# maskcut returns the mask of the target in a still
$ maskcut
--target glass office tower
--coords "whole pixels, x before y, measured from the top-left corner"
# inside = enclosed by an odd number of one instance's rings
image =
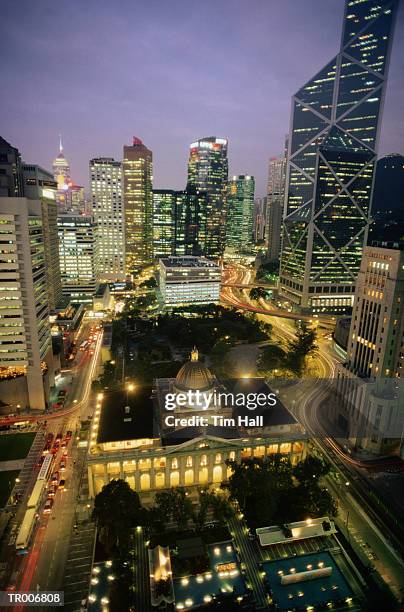
[[[190,187],[184,191],[164,190],[153,190],[153,247],[155,259],[172,255],[204,255],[206,251],[206,220],[207,198],[206,194]]]
[[[188,165],[188,181],[187,186],[207,193],[208,200],[207,211],[207,256],[215,258],[223,255],[225,244],[226,210],[226,196],[228,172],[227,139],[212,137],[207,137],[190,144],[190,153]]]
[[[343,312],[351,308],[362,251],[368,232],[374,168],[376,157],[381,111],[385,88],[397,0],[346,0],[341,50],[322,70],[293,96],[287,175],[287,186],[280,277],[280,293],[301,309],[316,312]]]
[[[253,176],[245,175],[234,176],[228,183],[227,204],[226,246],[239,250],[244,248],[249,244],[251,245],[253,237],[253,218],[254,202],[255,180]]]

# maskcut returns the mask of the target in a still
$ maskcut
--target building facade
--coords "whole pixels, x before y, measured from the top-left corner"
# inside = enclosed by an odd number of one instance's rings
[[[233,176],[228,182],[227,197],[226,239],[226,246],[237,250],[244,249],[253,242],[253,221],[254,203],[255,181],[254,176],[244,175]]]
[[[0,381],[22,376],[27,388],[28,407],[41,410],[46,409],[49,393],[49,386],[53,379],[51,341],[45,267],[45,259],[41,202],[21,197],[0,197],[0,204]],[[1,392],[3,401],[6,396]]]
[[[166,306],[173,306],[183,304],[203,304],[216,303],[220,301],[221,270],[219,265],[203,257],[182,256],[182,257],[161,258],[159,264],[159,288],[163,301]]]
[[[68,189],[68,184],[70,180],[70,165],[64,154],[61,138],[60,140],[59,147],[59,153],[53,161],[52,167],[54,178],[57,184],[57,203],[59,206],[60,212],[66,212],[67,198],[66,193]]]
[[[260,243],[265,239],[266,227],[266,219],[267,201],[267,197],[260,197],[254,199],[253,225],[253,238],[255,243]]]
[[[74,301],[91,301],[96,288],[95,265],[94,227],[92,217],[80,215],[69,215],[65,214],[58,217],[59,252],[63,295],[68,295]]]
[[[54,311],[61,299],[62,295],[62,290],[59,253],[59,246],[57,222],[57,216],[58,212],[56,199],[57,195],[57,185],[51,173],[36,165],[23,164],[22,168],[24,187],[24,192],[27,198],[39,200],[41,204],[42,223],[43,233],[45,265],[45,271],[49,310]]]
[[[173,255],[175,256],[188,255],[200,256],[206,254],[206,221],[207,197],[205,193],[190,187],[183,191],[163,190],[153,190],[153,242],[154,256],[156,260],[162,257]]]
[[[125,242],[126,272],[130,274],[146,265],[151,264],[153,259],[153,193],[152,189],[153,167],[152,153],[138,138],[134,137],[132,146],[124,146],[123,157],[123,188],[125,219],[125,227],[124,232]]]
[[[225,248],[226,213],[226,204],[228,169],[227,149],[228,143],[226,138],[206,137],[191,144],[188,165],[188,177],[187,186],[207,193],[207,242],[206,253],[208,257],[215,258],[222,256]]]
[[[176,196],[177,192],[173,190],[158,189],[153,191],[153,250],[154,258],[158,259],[162,257],[168,257],[175,254],[175,227],[176,205]]]
[[[21,156],[19,150],[13,146],[0,136],[0,197],[21,197],[24,195],[23,188],[23,183],[21,167]]]
[[[366,243],[369,221],[374,168],[378,143],[381,111],[384,97],[393,30],[397,6],[397,0],[386,0],[376,3],[372,0],[346,1],[341,47],[337,55],[293,96],[287,172],[287,187],[280,275],[280,293],[299,309],[314,312],[330,311],[343,313],[351,308],[363,247]]]
[[[200,360],[195,349],[190,360],[183,365],[175,379],[157,379],[154,388],[139,388],[127,396],[125,392],[99,395],[92,426],[88,462],[89,495],[93,497],[113,478],[122,478],[141,495],[143,503],[152,503],[156,492],[173,487],[185,486],[191,495],[201,487],[219,486],[231,475],[231,469],[226,465],[227,460],[239,462],[243,459],[255,457],[264,458],[279,454],[289,458],[293,465],[305,457],[306,443],[302,429],[288,411],[281,404],[275,409],[265,413],[262,430],[247,426],[229,428],[209,426],[173,429],[165,425],[165,399],[170,392],[194,393],[218,391],[220,386],[216,378]],[[202,415],[208,420],[213,420],[212,411],[178,404],[170,414],[178,418]],[[268,390],[263,380],[252,379],[248,384],[255,389]],[[229,407],[228,413],[233,415],[233,407]],[[244,379],[243,386],[249,382]]]
[[[92,215],[94,224],[95,246],[95,261],[97,278],[103,280],[121,280],[125,278],[124,226],[125,220],[123,201],[123,192],[122,163],[111,158],[95,158],[90,161],[90,175],[92,210]]]
[[[404,363],[404,251],[397,248],[387,248],[383,246],[366,246],[364,251],[356,288],[352,317],[348,340],[347,361],[338,367],[338,387],[340,400],[335,417],[337,424],[341,427],[353,446],[363,448],[368,452],[382,453],[395,448],[400,442],[404,424],[404,388],[402,375]]]
[[[268,250],[268,261],[275,262],[279,261],[281,250],[282,227],[285,193],[288,138],[286,139],[284,154],[277,157],[273,157],[269,159],[268,174],[267,195],[266,242]]]

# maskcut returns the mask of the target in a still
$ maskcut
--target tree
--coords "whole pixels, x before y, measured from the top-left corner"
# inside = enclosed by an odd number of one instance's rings
[[[264,460],[257,458],[243,460],[240,464],[233,462],[227,462],[233,472],[229,479],[222,487],[228,489],[230,494],[230,499],[236,500],[245,515],[247,522],[251,527],[280,524],[302,520],[308,517],[316,517],[328,515],[335,516],[337,509],[336,503],[326,489],[320,486],[318,476],[327,474],[329,467],[322,460],[315,457],[308,458],[293,468],[288,459],[280,455],[275,455]]]
[[[144,288],[148,288],[152,289],[156,287],[157,287],[157,282],[155,278],[156,277],[149,277],[151,278],[145,280],[141,283],[140,283],[139,287]]]
[[[316,343],[316,334],[315,330],[302,326],[296,333],[296,338],[288,342],[288,348],[287,365],[291,371],[300,376],[304,367],[306,358],[310,355],[314,355],[318,352],[318,347]]]
[[[294,476],[302,483],[312,483],[316,479],[320,478],[327,475],[330,470],[330,464],[322,459],[318,457],[313,455],[309,455],[303,460],[298,463],[295,467],[293,471]]]
[[[267,292],[265,288],[258,286],[260,287],[254,287],[250,290],[249,295],[250,298],[254,300],[259,300],[257,299],[264,298],[264,300],[267,296]]]
[[[121,479],[117,479],[110,482],[102,488],[101,492],[96,495],[92,517],[97,522],[100,540],[109,554],[114,554],[117,550],[121,551],[127,551],[129,547],[131,529],[141,522],[142,516],[142,510],[138,494],[130,488],[127,482]]]
[[[190,520],[193,516],[192,503],[188,497],[185,489],[179,487],[177,488],[173,488],[167,491],[160,492],[156,494],[156,507],[161,517],[164,517],[164,520],[173,520],[179,528],[185,528]]]

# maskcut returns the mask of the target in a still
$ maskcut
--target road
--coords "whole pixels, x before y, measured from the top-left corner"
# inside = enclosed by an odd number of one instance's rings
[[[55,456],[53,471],[58,468],[62,453],[67,451],[68,455],[66,471],[60,473],[66,482],[66,489],[57,491],[54,500],[54,505],[50,514],[46,516],[39,511],[38,525],[33,535],[28,555],[24,557],[13,556],[14,562],[12,571],[17,570],[18,576],[15,583],[18,590],[63,590],[63,575],[72,532],[79,512],[83,512],[79,497],[80,488],[86,480],[86,449],[78,449],[78,436],[74,435],[66,448],[62,448]],[[98,366],[102,341],[102,331],[97,338],[94,354],[78,352],[77,357],[70,371],[64,371],[64,386],[67,380],[66,375],[70,376],[66,406],[62,409],[35,417],[48,432],[65,434],[69,430],[76,434],[79,430],[81,420],[85,420],[93,413],[93,404],[89,401],[91,393],[91,384]],[[25,514],[26,502],[36,478],[38,469],[34,467],[31,477],[26,484],[26,489],[15,519],[19,523]],[[90,322],[83,325],[78,344],[89,335]],[[39,457],[43,447],[38,443]],[[18,531],[14,529],[14,538]]]

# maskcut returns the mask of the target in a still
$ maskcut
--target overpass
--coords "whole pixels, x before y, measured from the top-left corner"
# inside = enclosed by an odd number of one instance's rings
[[[221,283],[223,288],[228,288],[249,289],[259,287],[261,287],[265,289],[276,289],[278,285],[273,285],[266,283],[250,283],[248,284],[228,282]]]

